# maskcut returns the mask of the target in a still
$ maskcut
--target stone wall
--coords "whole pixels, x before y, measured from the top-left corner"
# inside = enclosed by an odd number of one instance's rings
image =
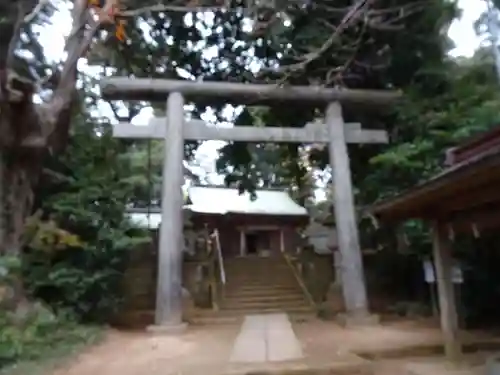
[[[133,328],[153,324],[156,295],[157,265],[157,242],[155,234],[152,242],[131,250],[128,265],[123,275],[122,286],[122,293],[123,299],[120,310],[116,314],[115,321],[117,325]],[[193,308],[198,307],[204,308],[210,306],[208,283],[206,276],[206,262],[199,260],[185,259],[183,263],[183,282],[185,301],[185,320],[188,320]]]

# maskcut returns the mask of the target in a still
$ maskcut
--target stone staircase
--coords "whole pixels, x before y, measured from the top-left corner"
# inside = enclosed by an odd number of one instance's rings
[[[245,315],[285,312],[289,314],[291,319],[302,320],[313,318],[315,314],[315,309],[308,301],[289,266],[283,258],[280,256],[271,258],[250,257],[229,259],[225,261],[225,267],[227,282],[224,288],[223,298],[218,311],[210,310],[204,311],[198,310],[191,318],[192,323],[207,324],[240,322]]]

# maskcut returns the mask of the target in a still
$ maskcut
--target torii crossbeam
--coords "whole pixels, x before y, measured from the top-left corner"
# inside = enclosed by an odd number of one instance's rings
[[[212,140],[250,142],[298,143],[328,143],[329,138],[327,125],[320,123],[309,123],[303,128],[263,127],[248,126],[222,127],[211,126],[200,120],[188,120],[184,122],[183,132],[185,140],[202,141]],[[140,126],[127,123],[120,123],[113,128],[113,136],[117,138],[140,139],[165,139],[167,132],[166,123],[168,119],[164,118],[153,118],[148,125]],[[361,123],[346,123],[345,128],[345,137],[347,143],[367,144],[371,143],[378,144],[388,142],[387,132],[383,130],[373,130],[361,129]]]

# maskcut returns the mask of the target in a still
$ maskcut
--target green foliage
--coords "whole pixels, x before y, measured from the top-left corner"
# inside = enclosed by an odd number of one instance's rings
[[[8,281],[10,275],[18,273],[22,268],[22,264],[21,260],[17,257],[12,255],[5,255],[0,257],[0,282]]]
[[[335,38],[334,31],[346,14],[341,9],[348,9],[353,3],[344,0],[336,4],[334,9],[328,1],[315,1],[304,10],[292,12],[290,16],[291,24],[279,34],[260,36],[256,42],[263,38],[266,54],[257,54],[264,65],[277,66],[285,73],[279,77],[268,69],[261,72],[253,80],[263,83],[277,82],[289,84],[318,85],[376,89],[401,88],[413,98],[411,91],[417,91],[419,97],[433,101],[435,96],[443,94],[443,87],[447,82],[445,62],[445,54],[450,45],[444,32],[457,14],[455,4],[440,0],[432,1],[423,6],[412,0],[382,1],[372,5],[364,20],[353,21],[349,28]],[[306,164],[300,156],[299,145],[284,145],[275,147],[273,152],[254,152],[261,162],[249,157],[251,152],[246,144],[232,143],[222,149],[218,165],[219,170],[229,174],[231,182],[240,181],[243,187],[251,189],[253,185],[268,181],[267,173],[254,173],[255,167],[263,165],[276,176],[277,184],[295,185],[300,191],[304,175],[308,173],[308,165],[324,169],[328,164],[327,149],[310,151]],[[350,145],[350,152],[354,183],[361,193],[357,200],[361,205],[370,203],[388,191],[400,190],[401,185],[384,187],[378,176],[371,176],[374,166],[368,161],[384,149],[380,146]],[[236,123],[264,123],[270,126],[302,127],[306,123],[322,116],[323,109],[296,105],[292,107],[285,104],[257,112],[244,108]],[[392,109],[387,112],[367,108],[345,106],[344,119],[350,122],[360,122],[367,127],[388,129],[391,133],[414,128],[413,119],[404,120],[401,115],[408,108]],[[414,133],[406,132],[408,138],[392,139],[393,145],[381,159],[389,166],[393,161],[414,170],[420,168],[428,160],[416,160],[423,154],[433,156],[427,151],[434,146],[425,142],[431,134],[425,131],[419,134],[424,140],[414,147],[400,144],[416,137]],[[369,16],[379,13],[384,15],[383,19],[368,21]],[[310,63],[300,68],[294,65],[314,56]],[[391,22],[391,12],[397,10],[397,21]],[[367,184],[371,187],[366,195],[363,191]]]
[[[43,212],[39,211],[29,218],[25,226],[24,237],[27,241],[27,245],[34,250],[48,253],[53,251],[64,250],[68,248],[82,248],[84,244],[78,236],[58,227],[57,223],[52,219],[45,221],[39,220]]]
[[[371,185],[363,184],[361,199],[367,202],[393,195],[434,175],[442,169],[446,149],[456,145],[473,135],[491,128],[500,122],[500,95],[497,88],[493,67],[489,65],[466,64],[462,63],[448,63],[440,77],[442,89],[439,94],[429,96],[425,90],[417,86],[407,97],[398,109],[391,143],[387,150],[369,159],[371,167],[367,178]]]
[[[139,244],[149,240],[147,234],[134,228],[125,216],[125,207],[135,187],[127,181],[130,167],[127,159],[122,154],[127,150],[111,137],[110,126],[95,119],[79,117],[74,125],[75,130],[65,156],[46,162],[59,177],[55,181],[50,179],[41,184],[38,194],[39,207],[48,219],[37,224],[37,233],[28,244],[24,259],[24,280],[29,290],[35,297],[43,299],[58,311],[70,309],[79,319],[106,322],[119,305],[123,272],[130,252]]]
[[[91,326],[81,326],[66,318],[57,316],[38,302],[28,318],[21,326],[13,324],[8,314],[4,312],[0,313],[0,374],[21,374],[34,373],[32,368],[28,371],[28,362],[55,359],[71,353],[78,347],[95,342],[100,336],[100,328]],[[35,367],[39,370],[41,364],[37,363]]]

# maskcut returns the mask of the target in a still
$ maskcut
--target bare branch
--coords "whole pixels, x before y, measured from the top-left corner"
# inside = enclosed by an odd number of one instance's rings
[[[38,4],[35,7],[30,13],[25,16],[23,22],[25,23],[29,23],[31,22],[38,16],[45,6],[50,4],[50,0],[39,0]]]
[[[158,5],[150,6],[143,7],[131,10],[128,10],[120,12],[120,16],[125,17],[132,17],[141,15],[147,13],[172,12],[186,13],[193,12],[213,12],[220,11],[224,9],[229,10],[229,9],[222,7],[197,7],[165,5],[159,4]]]
[[[9,42],[8,47],[6,59],[6,68],[11,70],[15,56],[15,51],[17,47],[21,34],[21,29],[23,25],[24,21],[24,16],[25,12],[24,3],[20,1],[17,5],[17,17],[14,28],[12,37]]]
[[[67,39],[65,47],[69,55],[64,63],[59,83],[51,100],[45,108],[45,115],[44,136],[47,137],[53,132],[59,114],[71,103],[72,93],[75,89],[77,77],[77,65],[80,58],[85,55],[91,45],[96,34],[100,27],[100,23],[91,17],[87,4],[87,0],[77,0],[74,2],[73,15],[73,24],[71,32]]]
[[[339,68],[335,71],[331,70],[331,71],[327,73],[326,81],[329,85],[332,81],[339,85],[344,86],[343,80],[344,72],[346,72],[355,59],[357,53],[361,44],[364,32],[366,28],[366,24],[363,24],[362,30],[359,34],[358,38],[356,40],[353,44],[355,49],[352,52],[350,57],[346,61],[343,66]]]
[[[405,27],[402,23],[407,17],[423,10],[430,4],[429,0],[418,1],[407,5],[377,9],[373,7],[376,0],[358,0],[353,6],[337,8],[322,4],[313,6],[319,11],[341,15],[345,14],[337,26],[322,18],[315,20],[331,30],[331,35],[320,47],[311,51],[295,51],[294,55],[298,57],[298,62],[275,69],[262,69],[261,74],[271,71],[275,74],[282,74],[282,79],[278,82],[282,83],[288,80],[292,74],[305,69],[309,64],[325,55],[335,45],[335,56],[346,63],[327,70],[327,83],[336,82],[342,84],[345,74],[351,66],[358,65],[355,59],[356,55],[368,29],[387,31],[398,31]],[[348,27],[353,28],[355,36],[344,37],[345,32]],[[369,69],[379,69],[374,66]]]
[[[345,29],[350,26],[351,22],[365,13],[366,9],[370,4],[374,0],[360,0],[352,6],[348,12],[343,18],[340,23],[337,27],[334,32],[322,46],[317,50],[305,56],[304,55],[304,60],[296,64],[290,65],[283,67],[283,71],[287,71],[291,72],[304,69],[308,64],[314,61],[322,56],[334,43]]]

